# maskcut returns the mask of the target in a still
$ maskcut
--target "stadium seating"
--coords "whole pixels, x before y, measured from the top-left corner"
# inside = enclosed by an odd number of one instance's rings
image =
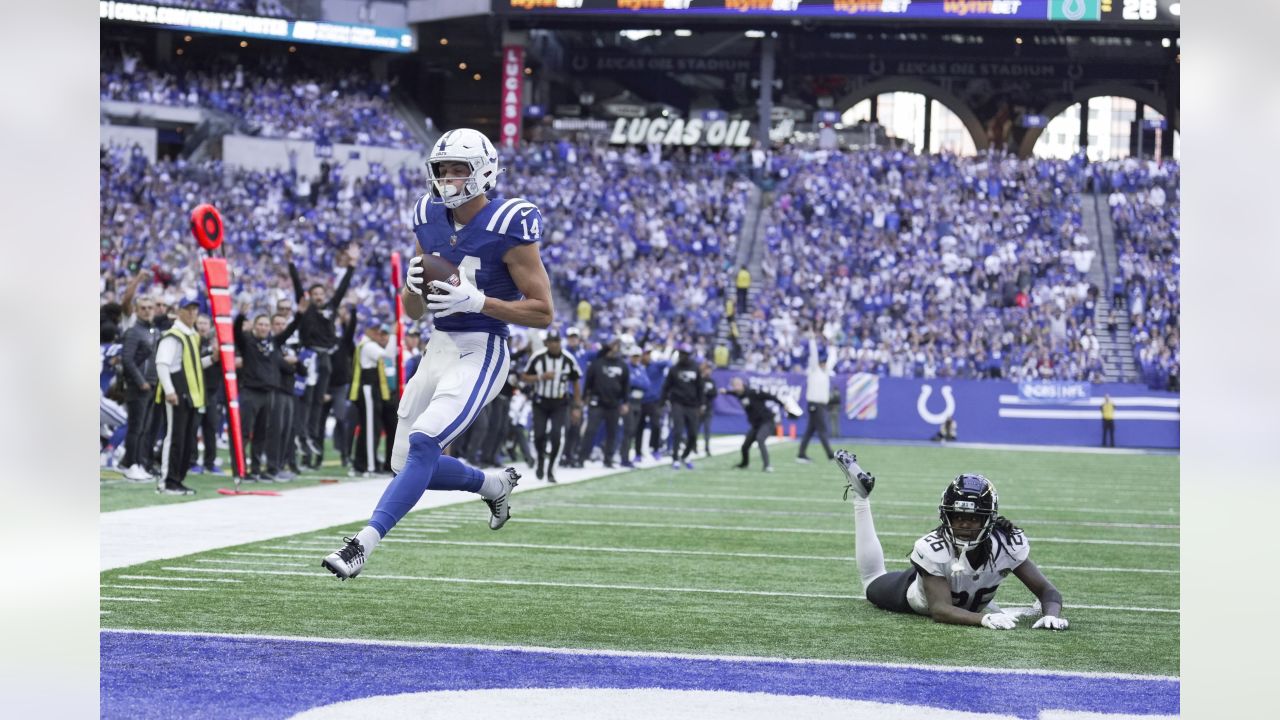
[[[261,136],[419,150],[423,148],[389,100],[393,83],[379,82],[353,68],[312,75],[287,66],[278,60],[249,67],[237,64],[202,62],[198,70],[178,64],[163,71],[151,67],[127,50],[103,49],[100,74],[100,99],[163,105],[204,108],[228,113],[242,120],[242,132]]]
[[[838,353],[837,372],[865,371],[900,377],[1103,380],[1093,309],[1098,290],[1087,281],[1093,253],[1081,231],[1080,195],[1092,173],[1074,161],[1019,160],[1009,156],[916,156],[895,150],[865,150],[847,154],[782,153],[769,161],[777,188],[764,205],[759,242],[763,244],[762,275],[739,322],[742,368],[759,371],[799,370],[807,360],[803,333],[813,326]],[[647,152],[560,144],[529,144],[507,159],[501,193],[529,197],[542,207],[549,229],[541,249],[554,285],[571,306],[559,308],[564,323],[583,299],[592,306],[591,326],[646,336],[653,345],[689,341],[699,354],[711,355],[733,285],[737,244],[746,223],[750,187],[743,155],[706,152],[654,162]],[[390,250],[411,251],[408,211],[427,181],[418,169],[391,171],[376,166],[370,176],[347,181],[338,162],[321,178],[223,168],[218,161],[148,163],[140,153],[116,147],[103,153],[102,186],[103,289],[120,286],[131,258],[144,257],[173,288],[199,288],[194,246],[186,237],[186,214],[197,201],[215,202],[228,219],[228,245],[237,273],[236,298],[262,308],[292,293],[283,273],[283,247],[289,243],[305,276],[336,276],[334,257],[351,242],[363,248],[363,259],[349,296],[384,318],[391,312],[383,278]],[[1177,168],[1159,182],[1166,204],[1153,206],[1149,187],[1137,188],[1113,209],[1120,260],[1133,311],[1135,352],[1145,377],[1154,387],[1176,382],[1178,357]]]

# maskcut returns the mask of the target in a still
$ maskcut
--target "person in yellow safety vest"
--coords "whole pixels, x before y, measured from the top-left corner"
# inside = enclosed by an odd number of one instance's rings
[[[1115,447],[1115,404],[1107,393],[1101,406],[1102,426],[1102,447]]]
[[[161,455],[161,469],[156,489],[157,493],[172,495],[194,495],[196,491],[186,486],[184,480],[195,456],[196,436],[202,414],[205,410],[205,388],[203,368],[213,362],[211,357],[200,358],[200,337],[194,328],[200,305],[193,300],[179,305],[178,317],[171,327],[163,333],[157,346],[155,362],[159,381],[155,402],[163,407],[166,421],[166,432]]]
[[[384,363],[385,359],[396,357],[396,345],[391,339],[390,329],[385,325],[375,325],[366,328],[365,335],[357,345],[349,398],[357,407],[357,424],[359,435],[353,455],[352,467],[348,475],[370,477],[377,467],[377,448],[382,431],[382,410],[385,403],[391,402],[391,394]]]
[[[751,283],[751,275],[746,266],[741,266],[736,276],[736,312],[740,314],[745,314],[748,310],[747,296]]]

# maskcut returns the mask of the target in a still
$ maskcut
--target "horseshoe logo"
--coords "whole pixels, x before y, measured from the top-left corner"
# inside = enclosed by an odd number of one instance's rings
[[[942,413],[934,413],[928,410],[927,402],[932,393],[932,385],[925,384],[921,387],[917,402],[917,410],[920,417],[927,423],[933,425],[939,425],[955,412],[955,403],[951,385],[944,385],[940,391],[946,404]]]
[[[881,58],[874,57],[869,60],[868,70],[871,75],[878,76],[883,75],[885,71],[885,62]]]
[[[571,60],[571,66],[574,71],[584,71],[588,69],[590,60],[586,56],[580,55],[574,55]]]

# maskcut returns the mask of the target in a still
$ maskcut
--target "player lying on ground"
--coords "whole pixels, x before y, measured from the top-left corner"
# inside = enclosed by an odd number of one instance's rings
[[[396,474],[379,501],[367,526],[321,563],[342,580],[356,576],[382,538],[411,510],[427,489],[468,491],[479,494],[490,505],[490,529],[499,530],[510,516],[508,497],[520,476],[513,468],[485,473],[441,452],[470,426],[482,409],[496,397],[509,373],[508,323],[540,328],[549,327],[553,314],[549,279],[539,254],[542,218],[537,206],[518,197],[492,203],[485,194],[494,188],[500,171],[498,152],[483,134],[467,128],[446,132],[432,150],[427,166],[431,189],[415,205],[412,219],[420,253],[410,261],[403,296],[406,312],[416,320],[429,310],[434,313],[432,334],[419,369],[407,383],[398,408],[399,421],[392,449],[391,467]],[[457,267],[458,285],[436,280],[424,284],[424,253],[437,254]]]
[[[998,497],[993,484],[981,475],[968,473],[957,476],[944,490],[939,508],[941,525],[917,541],[910,555],[911,569],[886,573],[882,547],[876,535],[869,498],[876,479],[860,467],[854,454],[838,449],[835,460],[847,480],[845,497],[853,493],[856,547],[855,556],[867,600],[885,610],[931,616],[938,623],[977,625],[993,629],[1014,629],[1019,618],[1044,613],[1031,627],[1055,630],[1067,629],[1068,621],[1061,616],[1062,595],[1029,558],[1029,543],[1023,531],[998,514]],[[1005,614],[992,600],[1001,582],[1011,572],[1039,599],[1032,610]]]

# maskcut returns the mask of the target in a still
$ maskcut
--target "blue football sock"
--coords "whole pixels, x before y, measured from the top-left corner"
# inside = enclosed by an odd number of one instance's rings
[[[484,473],[480,470],[466,465],[455,458],[441,455],[442,450],[437,441],[422,433],[412,433],[409,440],[410,450],[404,467],[391,482],[381,497],[369,523],[383,537],[413,508],[427,489],[479,492],[485,479]]]
[[[423,433],[417,432],[411,434],[409,439],[410,449],[403,469],[393,479],[381,497],[368,523],[383,536],[411,510],[428,488],[441,457],[441,447],[437,441]]]
[[[471,492],[479,492],[485,478],[483,471],[463,463],[458,459],[447,456],[441,456],[434,474],[430,483],[431,489],[440,490],[461,490]]]

